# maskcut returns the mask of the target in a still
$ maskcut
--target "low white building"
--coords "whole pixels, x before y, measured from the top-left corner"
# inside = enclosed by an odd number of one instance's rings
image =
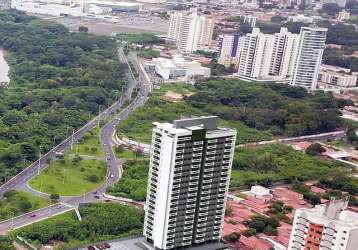
[[[351,70],[346,68],[336,67],[338,66],[324,65],[324,64],[320,66],[320,69],[318,78],[319,84],[324,86],[327,85],[331,85],[341,87],[355,87],[357,83],[358,73],[358,72],[351,72]]]
[[[138,12],[143,10],[143,4],[141,3],[134,2],[116,1],[106,0],[108,1],[102,0],[89,0],[85,2],[87,3],[96,5],[102,8],[110,8],[114,11],[125,12]]]
[[[193,61],[189,61],[185,60],[182,56],[176,55],[173,59],[161,58],[152,58],[152,67],[154,67],[156,73],[162,77],[166,81],[179,81],[184,80],[182,81],[188,80],[195,77],[210,77],[211,72],[209,68],[201,66],[200,62]]]
[[[308,23],[312,23],[313,22],[313,18],[311,17],[305,16],[301,14],[297,15],[289,17],[289,21],[296,22]]]
[[[69,15],[72,16],[82,16],[84,15],[83,8],[81,5],[72,5],[70,1],[64,1],[42,2],[38,1],[20,0],[14,0],[11,2],[12,8],[26,12],[30,13],[50,15],[57,16]]]
[[[273,195],[271,194],[271,190],[262,186],[258,185],[255,185],[251,187],[250,191],[247,191],[241,192],[246,195],[252,196],[259,199],[268,199],[268,200],[272,199]]]

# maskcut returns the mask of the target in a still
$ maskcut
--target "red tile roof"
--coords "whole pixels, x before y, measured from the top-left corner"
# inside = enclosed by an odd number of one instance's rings
[[[273,193],[274,197],[274,199],[282,201],[286,205],[292,206],[294,209],[303,208],[307,208],[311,206],[305,202],[302,194],[295,192],[287,187],[278,187],[276,188],[275,188]]]
[[[262,239],[260,239],[254,236],[248,237],[243,236],[245,235],[241,235],[238,246],[240,250],[269,250],[274,246],[269,241]]]

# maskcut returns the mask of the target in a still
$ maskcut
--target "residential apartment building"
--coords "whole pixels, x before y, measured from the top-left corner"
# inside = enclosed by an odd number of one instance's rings
[[[228,34],[219,36],[219,50],[218,63],[219,63],[227,67],[228,67],[232,64],[237,64],[237,60],[239,44],[239,34],[235,33],[236,34]]]
[[[270,71],[271,56],[273,48],[274,36],[261,33],[259,28],[253,28],[253,32],[239,38],[239,51],[240,57],[239,61],[238,74],[239,76],[244,77],[251,79],[262,79],[268,76]]]
[[[205,46],[210,45],[212,39],[215,21],[206,17],[198,15],[196,8],[189,11],[185,12],[173,12],[170,16],[170,20],[167,38],[176,42],[178,49],[181,53],[189,53],[193,52],[197,50],[199,46]]]
[[[296,60],[295,62],[291,84],[296,86],[300,86],[305,88],[309,90],[314,90],[317,88],[317,84],[319,69],[321,64],[326,38],[327,32],[327,28],[320,28],[302,27],[300,33],[300,37],[298,47]]]
[[[349,20],[350,18],[350,12],[346,11],[347,10],[343,10],[339,12],[338,15],[337,20],[340,21]]]
[[[287,28],[282,27],[279,33],[271,34],[262,34],[258,28],[254,28],[251,34],[247,34],[239,39],[239,44],[238,48],[239,60],[238,74],[240,77],[259,80],[261,79],[284,80],[289,78],[292,76],[293,68],[296,57],[299,38],[299,35],[288,32]]]
[[[0,10],[10,9],[11,7],[11,0],[0,0]]]
[[[176,249],[205,244],[205,249],[210,250],[227,248],[219,244],[220,241],[225,210],[225,202],[228,190],[235,144],[236,132],[231,129],[218,127],[218,117],[212,116],[177,120],[172,123],[154,123],[152,138],[147,198],[145,208],[144,235],[149,243],[153,244],[156,249]]]
[[[274,33],[274,44],[273,48],[270,69],[270,75],[274,76],[278,76],[278,78],[283,79],[291,77],[293,72],[294,63],[296,59],[299,37],[299,35],[290,33],[286,27],[282,27],[279,33]]]
[[[348,200],[331,200],[329,204],[325,205],[320,205],[313,208],[305,208],[297,209],[295,213],[291,235],[288,247],[288,250],[357,250],[358,246],[358,213],[347,210]]]
[[[251,27],[255,27],[256,25],[257,19],[259,19],[255,16],[249,15],[245,15],[244,18],[244,23],[248,23]]]
[[[318,80],[319,84],[324,86],[329,85],[340,87],[355,87],[357,83],[358,73],[358,72],[353,72],[349,69],[328,65],[321,65],[319,73]]]

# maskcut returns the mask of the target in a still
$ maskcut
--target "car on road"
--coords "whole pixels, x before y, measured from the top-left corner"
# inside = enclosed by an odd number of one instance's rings
[[[88,246],[87,249],[90,250],[95,250],[97,249],[93,246]]]
[[[28,217],[32,218],[36,217],[36,214],[32,214]]]
[[[114,178],[114,174],[111,174],[110,177],[113,178]]]
[[[95,195],[94,198],[99,199],[101,198],[97,195]]]
[[[111,248],[109,247],[111,246],[107,243],[99,243],[101,244],[97,244],[96,247],[97,248],[102,250],[103,249]]]

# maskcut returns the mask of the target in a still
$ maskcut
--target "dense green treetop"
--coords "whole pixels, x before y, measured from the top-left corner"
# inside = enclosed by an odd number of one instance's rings
[[[98,111],[99,106],[103,108],[113,101],[124,83],[122,66],[117,62],[115,42],[108,38],[95,36],[84,32],[70,33],[63,25],[39,19],[14,10],[0,12],[0,46],[8,52],[6,58],[10,66],[10,87],[0,89],[0,182],[4,181],[6,173],[8,178],[18,172],[30,162],[38,158],[40,147],[43,153],[62,140],[75,129],[81,126]]]
[[[345,105],[340,103],[330,94],[318,92],[314,95],[308,94],[303,88],[280,84],[272,83],[251,83],[234,79],[214,79],[212,80],[199,82],[196,86],[198,91],[187,100],[193,106],[217,115],[226,120],[238,120],[244,122],[247,126],[261,130],[271,130],[273,134],[291,136],[297,136],[332,131],[338,129],[342,124],[338,110],[339,105]]]

